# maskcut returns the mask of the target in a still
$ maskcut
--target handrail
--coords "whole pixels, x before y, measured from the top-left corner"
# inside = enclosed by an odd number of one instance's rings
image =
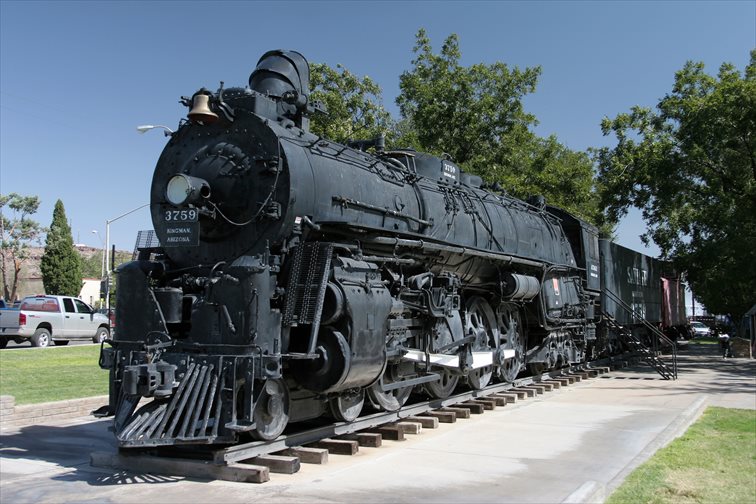
[[[659,349],[659,341],[663,342],[668,346],[672,348],[672,372],[675,379],[677,378],[677,350],[676,343],[669,338],[662,332],[648,321],[623,300],[615,293],[609,289],[605,288],[601,290],[609,297],[626,311],[631,314],[645,326],[657,338],[652,338],[653,352],[658,355]],[[606,306],[601,308],[605,310]]]

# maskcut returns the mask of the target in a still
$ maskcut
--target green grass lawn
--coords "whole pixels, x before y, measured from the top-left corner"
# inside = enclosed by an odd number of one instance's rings
[[[688,429],[685,434],[657,452],[650,460],[638,467],[608,499],[607,504],[643,503],[664,504],[696,503],[725,504],[756,503],[756,411],[709,407],[701,418]]]
[[[78,345],[80,346],[42,348],[27,350],[0,350],[0,395],[13,395],[17,404],[28,404],[108,394],[108,371],[100,369],[98,365],[100,345]]]
[[[700,337],[689,340],[689,344],[703,344],[707,345],[714,344],[718,345],[720,340],[716,337],[711,336],[707,336],[705,337]]]

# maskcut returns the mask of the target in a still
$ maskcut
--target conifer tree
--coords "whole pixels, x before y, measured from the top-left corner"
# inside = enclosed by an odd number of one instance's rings
[[[43,283],[46,293],[56,295],[78,296],[82,286],[82,273],[80,256],[74,248],[71,230],[66,218],[65,211],[62,201],[58,200],[55,205],[52,222],[45,243],[45,251],[41,259],[40,267],[43,278]]]

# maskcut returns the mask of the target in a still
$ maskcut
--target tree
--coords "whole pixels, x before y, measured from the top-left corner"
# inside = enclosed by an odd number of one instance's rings
[[[469,67],[461,66],[459,62],[461,55],[457,35],[453,34],[446,39],[439,54],[434,54],[426,32],[422,29],[416,34],[415,58],[412,62],[413,68],[400,76],[400,94],[397,100],[403,118],[411,122],[422,148],[436,154],[446,153],[459,163],[464,164],[480,160],[482,153],[501,149],[503,145],[523,134],[529,133],[528,128],[536,123],[535,117],[525,112],[521,101],[524,95],[534,92],[541,67],[527,68],[523,71],[517,68],[511,69],[504,63],[498,62],[489,65],[475,64]]]
[[[82,278],[101,278],[103,274],[102,269],[104,253],[100,250],[95,252],[89,256],[81,256]]]
[[[41,259],[40,265],[45,291],[50,294],[73,296],[78,296],[82,286],[82,269],[80,256],[73,246],[73,240],[71,230],[66,218],[65,211],[62,201],[58,200],[55,205],[52,223],[47,234],[45,245],[45,251]]]
[[[543,195],[549,204],[561,208],[594,224],[599,224],[602,214],[594,182],[595,171],[594,164],[586,152],[574,151],[561,144],[553,134],[547,138],[532,137],[529,141],[521,144],[513,157],[508,169],[502,164],[496,163],[493,168],[494,178],[514,196],[523,199],[535,194]],[[608,233],[610,228],[602,228],[603,233]]]
[[[729,314],[738,320],[753,304],[756,285],[756,90],[756,51],[752,51],[749,64],[742,75],[732,64],[722,64],[716,77],[706,74],[703,63],[688,62],[676,75],[672,92],[660,100],[654,110],[637,106],[613,119],[605,118],[601,124],[604,135],[616,135],[616,147],[596,150],[602,199],[608,222],[615,225],[631,206],[641,209],[647,227],[641,238],[647,243],[652,241],[684,272],[696,296],[714,313]]]
[[[320,102],[325,105],[327,114],[316,113],[312,118],[311,131],[320,136],[342,143],[352,140],[362,140],[373,139],[382,133],[386,134],[390,141],[393,136],[393,125],[390,115],[383,107],[380,87],[367,76],[359,78],[341,65],[334,69],[323,63],[314,63],[310,65],[311,100]]]
[[[565,208],[594,223],[598,220],[599,213],[593,186],[594,172],[592,162],[585,153],[571,151],[552,136],[542,140],[529,129],[537,123],[536,118],[524,110],[522,101],[525,95],[534,92],[541,71],[540,67],[520,69],[500,62],[462,66],[458,38],[454,33],[446,39],[439,54],[434,53],[425,31],[421,29],[416,35],[415,56],[412,69],[403,73],[400,78],[400,95],[397,100],[402,117],[397,129],[401,136],[399,142],[419,150],[450,157],[467,171],[481,176],[489,183],[499,182],[512,196],[523,198],[536,194],[544,195],[549,203]]]
[[[38,243],[40,234],[43,230],[37,222],[28,217],[37,212],[40,202],[38,196],[22,196],[16,193],[11,193],[4,196],[0,194],[0,271],[3,283],[3,295],[6,300],[12,302],[17,296],[19,277],[23,264],[30,258],[29,250],[31,246]],[[6,206],[10,211],[10,217],[7,211]]]

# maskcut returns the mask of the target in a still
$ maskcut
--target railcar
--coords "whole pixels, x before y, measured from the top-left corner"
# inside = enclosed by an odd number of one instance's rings
[[[653,330],[661,331],[674,341],[685,336],[686,323],[683,286],[679,276],[669,262],[660,260],[640,253],[607,240],[599,240],[601,276],[601,291],[600,304],[603,315],[624,329],[631,331],[633,335],[650,345],[653,340]],[[615,344],[621,343],[607,323],[601,327]]]

